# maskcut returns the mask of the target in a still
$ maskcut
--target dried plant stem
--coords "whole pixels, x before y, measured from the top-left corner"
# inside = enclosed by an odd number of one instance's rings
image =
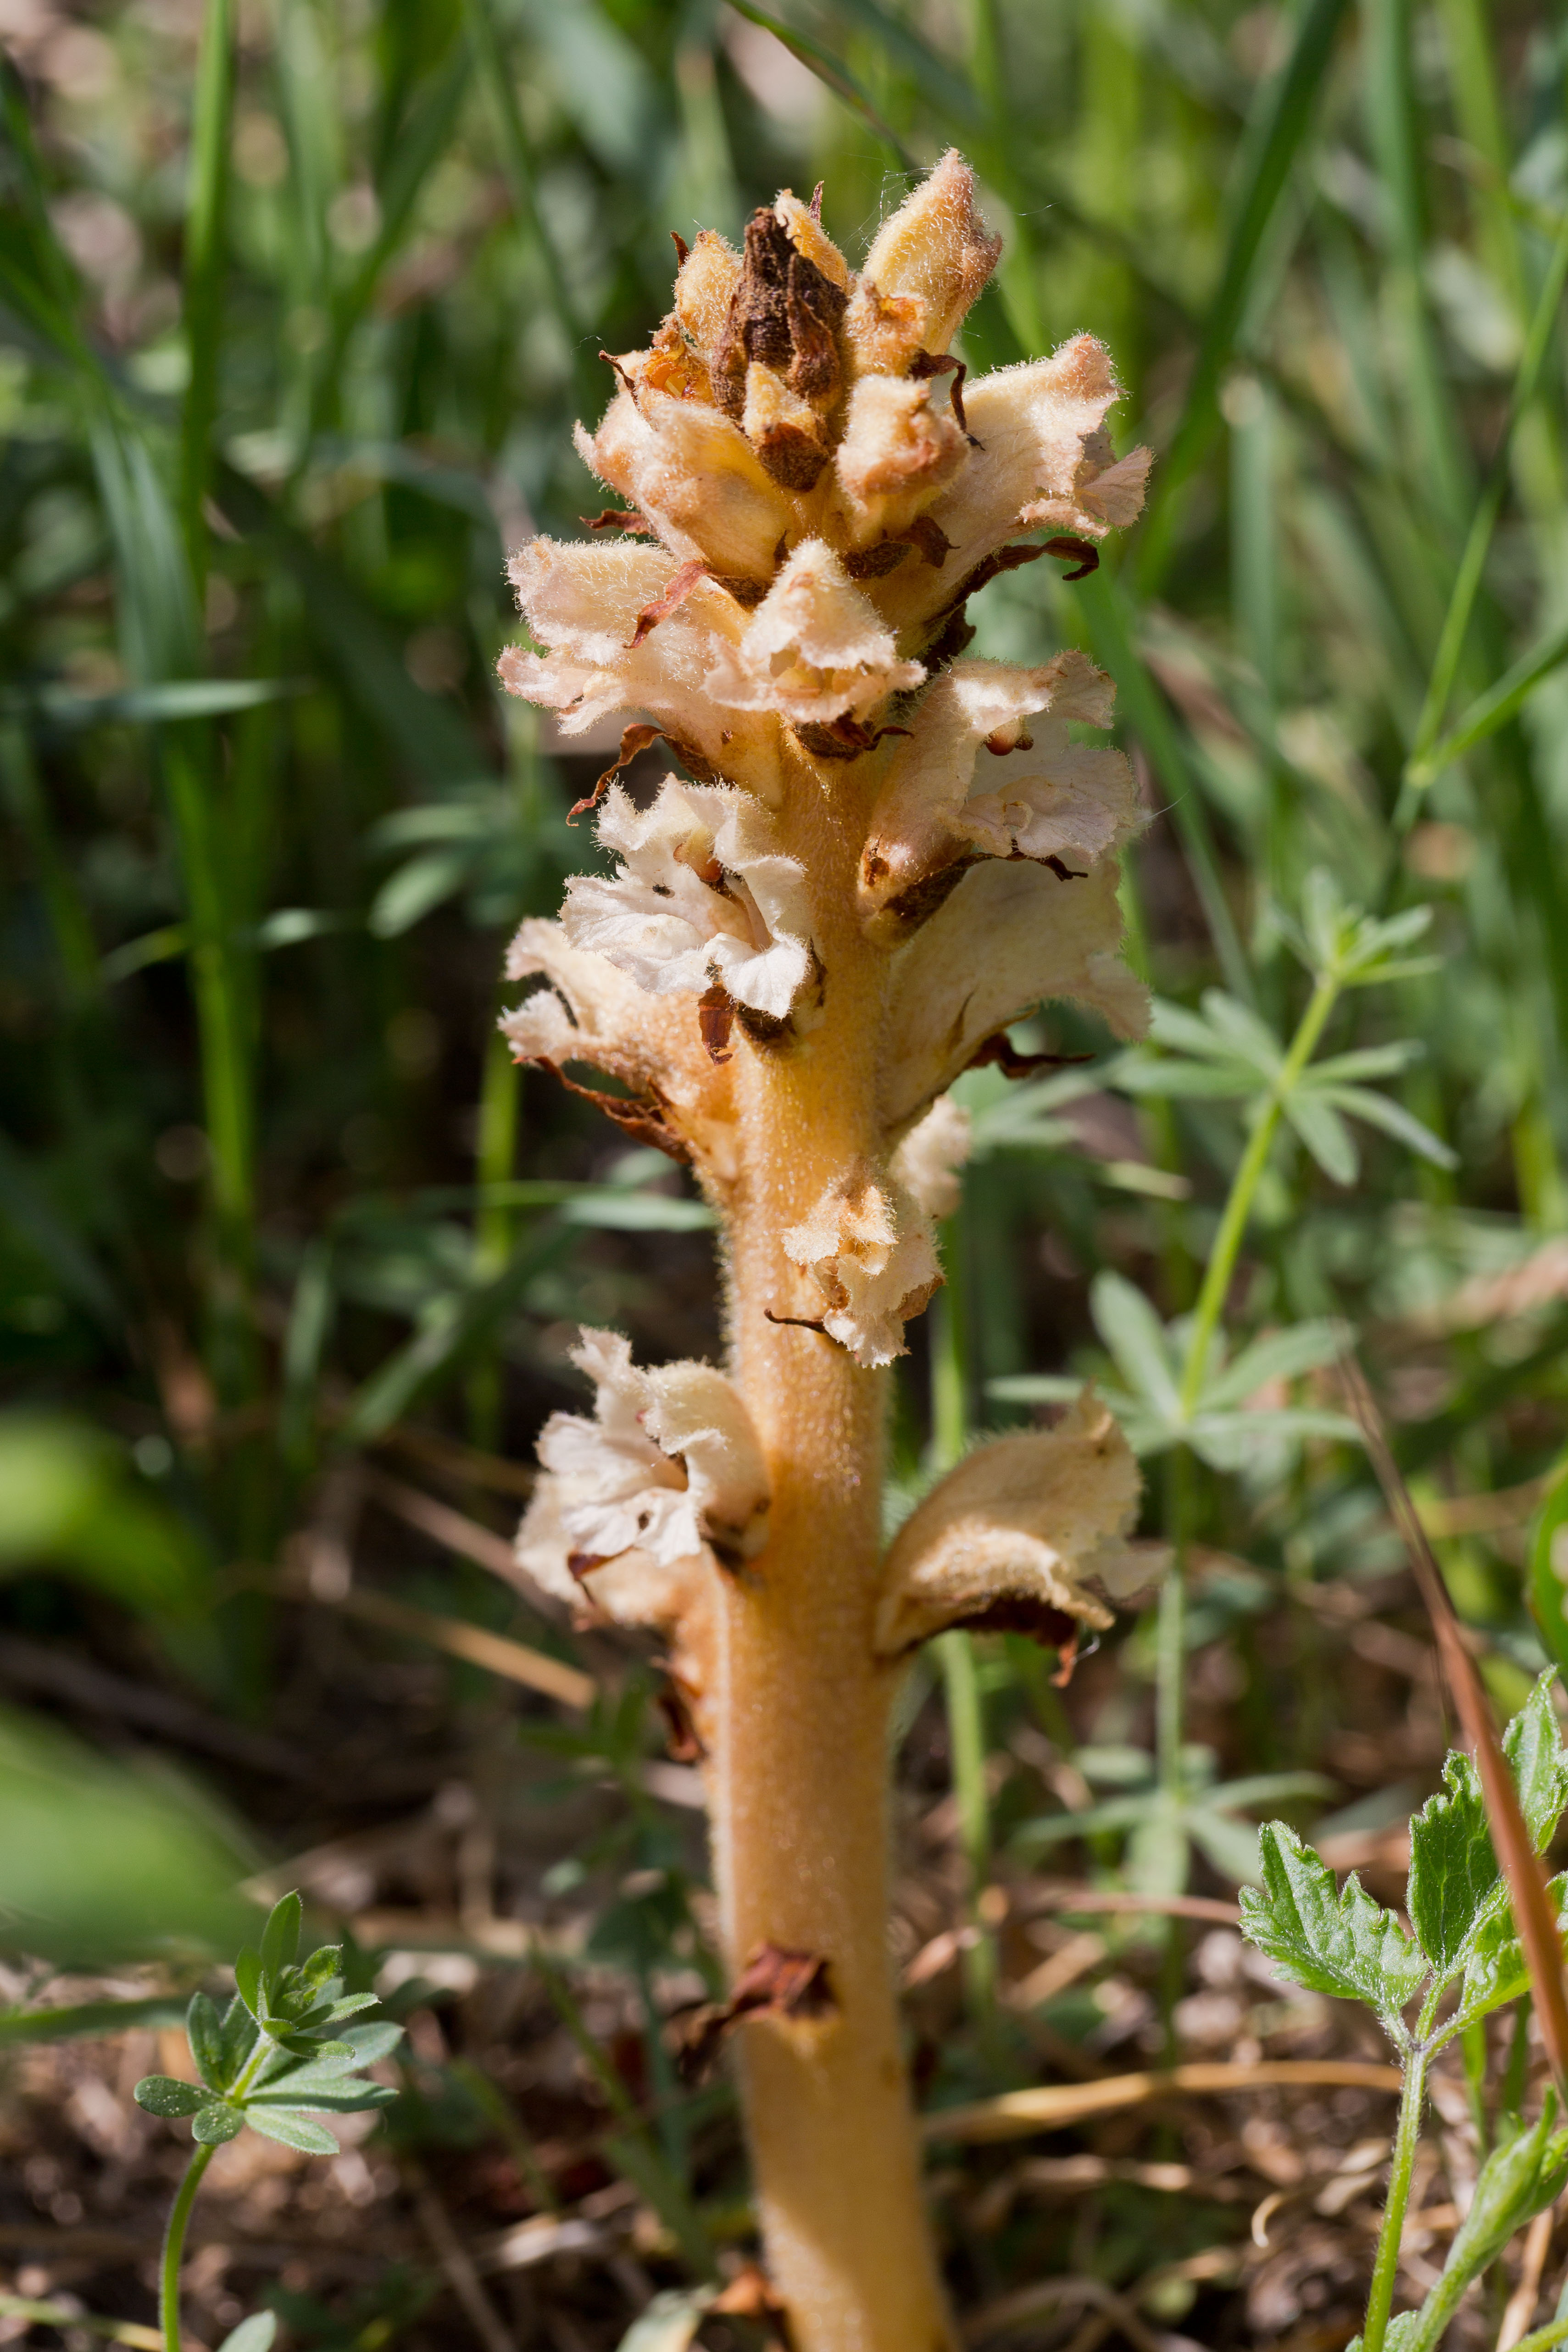
[[[886,1375],[860,1369],[847,1351],[814,1331],[770,1324],[765,1311],[792,1312],[796,1278],[778,1238],[872,1140],[875,1021],[868,1018],[823,1024],[801,1052],[743,1056],[741,1171],[730,1234],[734,1370],[767,1455],[773,1501],[767,1549],[725,1589],[710,1787],[714,1861],[731,1966],[739,1969],[762,1944],[826,1958],[835,2007],[819,2019],[755,2018],[739,2031],[741,2075],[770,2266],[803,2352],[937,2352],[953,2341],[922,2211],[916,2134],[905,2084],[888,1944],[888,1713],[897,1674],[874,1654]],[[852,814],[802,793],[805,839],[791,842],[817,880],[819,908],[851,907],[851,889],[832,883],[859,846]],[[846,916],[825,957],[846,1002],[871,1009],[884,985],[879,962]]]

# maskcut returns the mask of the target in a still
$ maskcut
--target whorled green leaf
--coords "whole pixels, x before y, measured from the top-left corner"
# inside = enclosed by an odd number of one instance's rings
[[[225,2091],[230,2079],[226,2067],[223,2024],[215,2003],[207,1994],[198,1990],[192,1997],[185,2017],[185,2032],[193,2056],[204,2081],[212,2090]]]
[[[1479,1775],[1468,1757],[1450,1752],[1444,1766],[1446,1790],[1434,1795],[1412,1822],[1407,1907],[1416,1937],[1436,1977],[1444,1980],[1461,1964],[1469,1937],[1505,1893],[1491,1841]]]
[[[269,1986],[279,1979],[284,1969],[291,1966],[297,1954],[302,1918],[302,1904],[299,1892],[285,1894],[273,1906],[263,1931],[259,1954],[263,1977]]]
[[[286,2109],[262,2109],[247,2103],[245,2120],[263,2136],[302,2153],[331,2156],[339,2153],[339,2145],[333,2134],[323,2126],[311,2122],[307,2116]]]
[[[224,2014],[221,2028],[221,2063],[226,2084],[234,2081],[255,2048],[258,2031],[254,2016],[237,1991]]]
[[[1267,1823],[1258,1833],[1263,1891],[1240,1890],[1244,1932],[1283,1970],[1305,1987],[1341,1998],[1359,2000],[1373,2008],[1396,2040],[1404,2033],[1399,2014],[1419,1990],[1427,1974],[1426,1959],[1393,1914],[1376,1904],[1352,1873],[1341,1890],[1326,1865],[1285,1823]]]
[[[228,2333],[218,2347],[218,2352],[269,2352],[277,2332],[278,2321],[277,2314],[268,2310],[251,2314]]]
[[[193,2120],[193,2137],[200,2144],[216,2146],[224,2144],[237,2137],[244,2127],[245,2118],[239,2110],[224,2103],[214,2103],[201,2108]]]
[[[258,1950],[247,1946],[238,1954],[233,1965],[238,1996],[254,2021],[258,2021],[265,2013],[262,1959]]]
[[[132,2092],[136,2104],[151,2114],[168,2119],[182,2118],[195,2114],[210,2103],[210,2093],[205,2087],[164,2075],[152,2075],[137,2083]]]

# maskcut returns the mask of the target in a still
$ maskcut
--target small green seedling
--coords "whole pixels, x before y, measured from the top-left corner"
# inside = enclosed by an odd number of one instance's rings
[[[1364,2325],[1351,2352],[1433,2352],[1469,2284],[1494,2261],[1516,2231],[1555,2200],[1568,2180],[1568,2131],[1554,2130],[1555,2101],[1550,2092],[1540,2121],[1527,2130],[1517,2112],[1506,2114],[1440,2277],[1418,2310],[1390,2317],[1402,2231],[1430,2064],[1438,2051],[1530,1990],[1530,1975],[1492,1843],[1479,1774],[1468,1757],[1450,1752],[1443,1767],[1445,1786],[1413,1820],[1406,1903],[1412,1934],[1350,1874],[1342,1889],[1321,1857],[1281,1822],[1260,1831],[1263,1890],[1242,1890],[1243,1929],[1284,1973],[1312,1990],[1363,2002],[1374,2012],[1398,2054],[1404,2083],[1388,2189]],[[1545,1851],[1568,1804],[1568,1766],[1552,1700],[1554,1672],[1546,1673],[1502,1737],[1524,1821],[1538,1853]],[[1533,2352],[1568,2337],[1567,2316],[1525,2340]],[[1568,1899],[1568,1873],[1549,1890],[1559,1918]],[[1405,2011],[1420,2001],[1413,2026]],[[1458,1996],[1438,2019],[1453,1987]]]
[[[190,2117],[195,2147],[172,2210],[163,2248],[159,2305],[166,2352],[180,2352],[178,2284],[186,2227],[201,2179],[216,2148],[249,2126],[269,2138],[306,2154],[336,2155],[339,2143],[315,2114],[342,2114],[384,2106],[397,2095],[358,2071],[390,2054],[404,2029],[389,2021],[350,2022],[375,2004],[375,1995],[343,1991],[342,1948],[328,1945],[297,1963],[302,1913],[300,1895],[290,1892],[271,1909],[258,1948],[247,1948],[235,1961],[236,1996],[221,2014],[208,1994],[196,1991],[185,2017],[187,2038],[200,2083],[155,2074],[137,2083],[132,2095],[143,2109],[164,2118]]]

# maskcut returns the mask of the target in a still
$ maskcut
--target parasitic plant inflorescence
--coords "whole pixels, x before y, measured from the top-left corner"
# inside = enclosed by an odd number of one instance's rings
[[[1050,551],[1090,568],[1097,541],[1140,509],[1149,453],[1115,457],[1105,423],[1120,392],[1107,352],[1091,337],[971,384],[948,346],[997,260],[963,160],[950,152],[879,231],[858,276],[795,194],[753,215],[740,254],[709,231],[681,253],[673,309],[647,347],[613,359],[619,389],[581,455],[620,499],[582,545],[535,541],[510,565],[533,645],[502,656],[503,682],[581,734],[612,713],[634,714],[593,804],[614,873],[573,880],[559,920],[522,925],[509,975],[543,982],[503,1023],[520,1060],[595,1068],[625,1090],[595,1097],[627,1132],[689,1163],[723,1226],[730,1364],[638,1370],[622,1339],[585,1330],[575,1360],[595,1387],[595,1415],[556,1414],[539,1442],[543,1475],[518,1541],[525,1569],[586,1616],[659,1628],[704,1757],[728,1963],[749,1991],[735,2032],[767,2255],[800,2352],[942,2352],[954,2340],[924,2222],[886,1942],[888,1707],[903,1659],[953,1624],[1024,1629],[1058,1646],[1108,1619],[1138,1500],[1136,1470],[1115,1421],[1089,1396],[1054,1430],[1007,1436],[971,1453],[883,1547],[880,1478],[889,1366],[942,1279],[934,1220],[953,1205],[967,1124],[945,1090],[976,1061],[1012,1058],[1005,1028],[1047,1000],[1074,1000],[1127,1038],[1144,1025],[1143,992],[1121,959],[1117,854],[1140,823],[1132,776],[1121,752],[1074,737],[1110,719],[1110,684],[1076,650],[1027,668],[966,657],[965,600],[995,573]],[[615,775],[659,737],[682,768],[640,809]]]

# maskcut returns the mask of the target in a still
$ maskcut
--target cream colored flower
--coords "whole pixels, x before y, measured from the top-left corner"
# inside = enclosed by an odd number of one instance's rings
[[[1039,667],[1026,670],[983,661],[957,661],[938,677],[917,709],[910,739],[892,754],[862,859],[860,894],[863,911],[900,920],[920,919],[934,907],[933,877],[957,878],[954,870],[975,855],[1052,861],[1077,874],[1114,851],[1140,824],[1131,766],[1120,751],[1072,743],[1068,723],[1107,726],[1113,695],[1111,681],[1074,649]]]
[[[569,883],[561,925],[570,945],[602,955],[650,993],[701,993],[717,984],[738,1004],[783,1022],[814,971],[804,869],[771,845],[769,819],[752,800],[731,790],[686,784],[670,775],[648,812],[640,814],[620,786],[612,786],[598,821],[599,841],[623,861],[615,877],[576,877]]]
[[[956,150],[949,150],[879,231],[867,255],[860,278],[884,299],[910,299],[920,307],[910,322],[919,332],[903,362],[920,348],[933,355],[945,353],[954,332],[989,278],[1001,251],[1001,238],[988,235],[976,212],[974,173]],[[850,341],[866,341],[875,365],[889,366],[897,348],[876,342],[873,323],[850,321]]]
[[[958,1208],[962,1193],[961,1171],[969,1159],[972,1144],[972,1125],[969,1114],[948,1095],[940,1096],[903,1139],[891,1159],[890,1172],[895,1183],[905,1191],[932,1217],[948,1217]]]
[[[822,1301],[824,1329],[868,1369],[886,1364],[904,1352],[903,1324],[922,1310],[942,1281],[928,1214],[895,1182],[883,1184],[864,1160],[848,1169],[840,1181],[823,1195],[808,1216],[781,1236],[784,1255],[808,1276]]]
[[[822,541],[809,540],[789,559],[740,639],[719,651],[707,677],[707,688],[715,700],[737,710],[773,711],[792,723],[823,725],[869,712],[893,693],[914,688],[926,677],[920,663],[899,658],[895,641],[865,595],[850,582],[838,557]]]
[[[559,1597],[576,1598],[585,1589],[600,1607],[613,1594],[621,1622],[658,1622],[664,1612],[665,1574],[710,1554],[731,1568],[753,1556],[765,1540],[768,1492],[765,1466],[749,1415],[731,1382],[707,1365],[684,1361],[644,1372],[633,1365],[628,1342],[618,1335],[584,1328],[571,1359],[596,1387],[594,1418],[559,1412],[547,1422],[536,1447],[543,1475],[519,1532],[517,1558],[542,1587]],[[626,1578],[594,1583],[597,1572],[635,1554]]]
[[[1106,860],[1080,879],[1060,880],[1047,866],[987,859],[969,869],[939,909],[899,951],[882,1079],[884,1117],[892,1127],[910,1119],[971,1063],[984,1043],[1045,1002],[1070,1000],[1099,1013],[1120,1036],[1137,1037],[1147,1025],[1147,992],[1120,959],[1121,923],[1115,863]]]
[[[862,550],[885,538],[898,539],[971,458],[970,442],[953,416],[934,405],[932,383],[870,373],[855,384],[836,461],[838,479],[847,503],[851,545]]]
[[[705,402],[649,391],[618,394],[595,436],[577,427],[577,447],[585,464],[643,512],[668,550],[681,561],[700,557],[720,579],[757,583],[758,594],[773,577],[777,547],[795,521],[792,503],[764,469],[745,431]]]
[[[886,1557],[876,1645],[883,1656],[896,1656],[952,1625],[1026,1633],[1058,1647],[1073,1640],[1080,1624],[1104,1630],[1113,1620],[1098,1586],[1125,1589],[1128,1579],[1145,1584],[1155,1563],[1149,1555],[1129,1555],[1126,1539],[1135,1520],[1141,1483],[1134,1457],[1112,1414],[1086,1389],[1054,1430],[1007,1436],[977,1447],[937,1485],[905,1522]]]

